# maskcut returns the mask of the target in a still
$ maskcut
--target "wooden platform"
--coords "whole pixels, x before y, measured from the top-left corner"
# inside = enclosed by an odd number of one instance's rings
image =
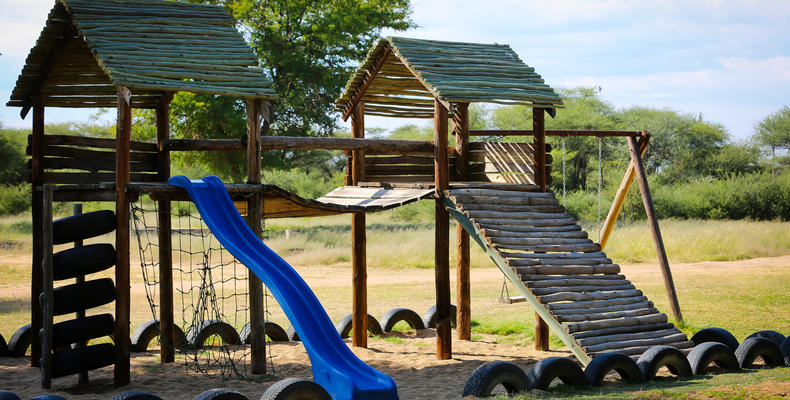
[[[659,311],[620,271],[620,267],[612,262],[588,236],[573,217],[566,213],[553,193],[509,189],[503,186],[491,187],[474,185],[469,187],[456,187],[446,191],[445,204],[451,213],[483,248],[523,297],[537,312],[553,331],[574,353],[585,366],[593,356],[602,352],[617,351],[636,357],[654,345],[670,345],[687,352],[693,345],[684,334],[668,322],[667,316]]]

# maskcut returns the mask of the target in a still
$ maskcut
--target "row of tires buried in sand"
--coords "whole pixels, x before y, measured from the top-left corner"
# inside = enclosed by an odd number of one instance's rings
[[[729,332],[720,328],[706,328],[696,333],[690,340],[696,345],[687,355],[672,346],[658,345],[650,348],[635,360],[625,354],[614,352],[599,354],[583,370],[577,362],[568,358],[552,357],[537,362],[527,372],[511,362],[501,361],[487,362],[476,369],[468,379],[463,391],[462,396],[489,397],[500,384],[510,395],[531,390],[550,390],[554,382],[558,380],[564,384],[579,387],[602,386],[607,375],[615,372],[623,382],[635,383],[653,380],[663,366],[674,376],[685,377],[708,374],[711,365],[724,373],[757,367],[756,363],[759,358],[765,367],[773,367],[790,364],[790,338],[775,331],[768,330],[756,332],[741,343]]]
[[[222,321],[210,320],[201,323],[189,329],[186,333],[179,327],[175,325],[176,335],[175,348],[202,348],[209,338],[216,337],[220,338],[223,344],[232,345],[249,344],[250,329],[248,324],[239,332],[231,325]],[[412,329],[416,330],[436,327],[436,307],[432,305],[422,317],[412,310],[405,308],[396,308],[389,311],[382,316],[381,323],[372,316],[368,314],[368,332],[374,335],[379,335],[383,332],[391,332],[398,322],[404,322]],[[23,357],[31,344],[32,336],[31,328],[29,324],[22,327],[15,332],[7,343],[0,334],[0,356]],[[146,350],[153,340],[159,336],[159,320],[152,320],[140,325],[131,336],[131,351],[142,352]],[[272,342],[299,341],[299,337],[291,326],[285,329],[273,322],[265,321],[264,326],[266,335]],[[344,339],[348,337],[352,328],[352,315],[348,314],[336,324],[337,333]],[[99,324],[107,324],[104,318],[89,317],[89,323],[82,325],[81,329],[107,329],[99,326],[93,327],[90,321]],[[451,306],[451,315],[455,317],[455,306]]]

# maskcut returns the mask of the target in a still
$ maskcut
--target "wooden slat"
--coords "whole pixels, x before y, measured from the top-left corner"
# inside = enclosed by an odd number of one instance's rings
[[[79,184],[84,183],[88,184],[92,183],[111,182],[115,181],[115,173],[72,173],[50,172],[44,172],[44,182],[56,184]],[[157,182],[158,178],[156,174],[143,174],[138,173],[134,174],[131,174],[130,181],[143,182]]]
[[[596,243],[570,244],[546,244],[526,245],[504,244],[496,244],[495,242],[494,247],[500,249],[519,250],[541,252],[596,252],[600,250],[600,246]]]
[[[685,334],[676,329],[667,329],[656,331],[606,336],[605,339],[597,338],[583,339],[586,341],[582,345],[588,352],[597,352],[620,348],[624,348],[648,345],[656,345],[689,340]]]
[[[538,296],[545,296],[557,294],[576,294],[580,293],[588,295],[593,295],[597,293],[607,293],[611,291],[616,291],[635,290],[635,287],[631,283],[614,286],[563,286],[539,288],[532,289],[533,293]]]
[[[649,308],[645,308],[615,312],[605,313],[591,313],[568,315],[557,316],[557,320],[561,322],[571,322],[594,321],[606,320],[624,317],[631,317],[655,314],[659,312],[656,308],[651,307]]]
[[[586,238],[564,238],[542,237],[530,237],[508,236],[495,236],[489,238],[489,242],[497,246],[507,247],[507,245],[520,245],[524,246],[537,245],[562,245],[581,244],[592,243],[592,241]]]
[[[101,171],[115,171],[115,162],[111,160],[91,159],[61,158],[45,157],[43,161],[44,169],[52,170],[65,169],[76,169],[94,172]],[[156,165],[150,163],[140,162],[131,162],[131,170],[135,172],[157,172]]]
[[[617,306],[618,305],[636,304],[648,301],[646,297],[641,295],[635,295],[637,296],[620,298],[591,301],[586,300],[563,303],[556,303],[547,305],[547,308],[552,312],[556,312],[559,310],[582,309],[593,308]]]
[[[492,223],[490,224],[476,224],[480,229],[481,231],[488,230],[495,230],[501,232],[510,234],[513,233],[521,233],[528,234],[542,232],[548,233],[561,232],[576,232],[581,231],[581,227],[577,224],[560,226],[550,226],[540,227],[532,226],[500,225]]]
[[[624,348],[620,348],[616,351],[629,356],[634,356],[632,358],[636,359],[640,355],[654,346],[650,345],[648,346],[643,346]],[[667,343],[666,345],[677,348],[678,349],[685,354],[686,354],[695,346],[693,342],[687,341],[680,341],[672,343]],[[594,356],[601,353],[593,352],[592,351],[591,356]]]
[[[576,225],[576,220],[573,218],[538,219],[506,219],[484,218],[474,218],[471,222],[482,225],[496,226],[500,224],[506,225],[519,226],[542,227],[567,227]]]
[[[556,213],[565,213],[565,207],[557,205],[504,205],[496,204],[474,203],[464,203],[459,204],[459,208],[465,211],[471,212],[480,211],[516,212]]]
[[[552,275],[522,274],[522,280],[531,282],[544,281],[551,281],[559,279],[564,280],[571,280],[594,281],[600,280],[609,281],[618,280],[616,281],[625,280],[625,276],[620,274],[594,275],[581,274],[569,275]]]
[[[561,275],[590,274],[616,274],[620,272],[619,266],[611,264],[589,265],[568,265],[548,266],[541,264],[524,266],[520,263],[516,267],[515,263],[508,260],[508,264],[515,268],[520,275],[525,274]]]
[[[495,219],[505,221],[522,219],[527,220],[549,219],[564,220],[571,218],[567,213],[551,213],[539,212],[521,211],[507,212],[483,210],[469,210],[464,212],[470,219]]]
[[[43,151],[43,156],[53,156],[71,158],[86,159],[115,160],[115,151],[104,151],[88,150],[72,147],[45,145]],[[150,163],[156,163],[156,153],[134,152],[130,152],[129,156],[132,161]]]
[[[518,232],[489,229],[481,229],[480,231],[488,238],[497,238],[501,237],[505,238],[518,235],[523,238],[552,238],[583,239],[587,239],[588,234],[583,231],[554,231],[544,232],[546,231],[538,232]]]
[[[593,337],[589,337],[577,339],[577,342],[582,346],[590,346],[605,343],[619,341],[624,341],[637,339],[661,337],[681,332],[676,328],[659,329],[660,327],[656,325],[656,329],[643,332],[612,334]]]
[[[661,313],[634,317],[627,317],[597,321],[590,321],[571,323],[565,325],[566,330],[570,333],[607,328],[626,326],[644,325],[658,323],[665,323],[669,320],[666,315]]]
[[[615,278],[603,279],[586,279],[585,275],[574,275],[576,276],[585,277],[585,278],[569,278],[561,275],[548,279],[540,279],[536,281],[533,281],[529,278],[522,276],[522,280],[527,283],[527,287],[532,288],[544,288],[562,286],[599,286],[603,287],[612,286],[619,286],[627,282],[622,275],[614,275]],[[533,276],[541,277],[541,275],[535,275]],[[611,277],[607,275],[602,277]]]
[[[568,292],[552,294],[544,296],[539,296],[541,303],[545,304],[563,301],[577,301],[602,300],[620,298],[624,298],[643,295],[641,291],[633,289],[633,290],[612,291],[606,292],[601,291],[590,293],[572,293]]]
[[[478,204],[493,203],[499,205],[559,205],[559,201],[555,198],[547,197],[533,197],[519,196],[497,195],[482,195],[484,194],[473,195],[461,194],[455,189],[450,190],[450,199],[459,204]],[[453,183],[455,186],[457,183]]]
[[[590,313],[606,313],[622,311],[634,310],[653,307],[653,303],[648,301],[630,304],[618,305],[605,307],[589,308],[579,308],[560,310],[551,310],[553,315],[559,316],[564,315],[572,315]]]

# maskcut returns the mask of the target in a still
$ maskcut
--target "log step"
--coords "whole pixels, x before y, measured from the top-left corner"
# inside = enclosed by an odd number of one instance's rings
[[[550,281],[558,279],[568,280],[572,280],[576,279],[592,281],[595,280],[624,280],[626,279],[624,275],[620,274],[592,275],[583,274],[565,275],[553,275],[531,274],[525,274],[521,277],[526,281],[534,282],[539,281]]]
[[[608,335],[587,338],[577,339],[577,341],[582,347],[586,347],[606,343],[626,341],[641,339],[659,338],[679,333],[682,333],[676,328],[670,328],[668,329],[663,329],[637,333],[631,333]]]
[[[506,257],[507,261],[510,265],[534,265],[538,264],[546,266],[576,266],[599,265],[612,265],[612,260],[607,258],[568,259],[541,259],[525,257]],[[523,253],[521,254],[529,255],[534,253]],[[517,253],[508,253],[512,255]]]
[[[552,266],[534,265],[521,266],[515,265],[508,260],[508,265],[515,269],[516,274],[531,275],[535,274],[548,275],[559,275],[598,274],[616,274],[620,272],[620,268],[618,265],[610,264],[588,265],[556,265]]]
[[[617,312],[603,313],[595,313],[575,314],[555,316],[556,319],[560,322],[575,322],[598,321],[618,318],[640,316],[660,313],[657,309],[653,307],[644,308]]]
[[[489,229],[505,231],[517,233],[546,232],[557,232],[582,231],[580,226],[578,224],[574,224],[562,226],[539,226],[512,225],[496,224],[497,223],[489,224],[484,224],[476,223],[475,225],[478,230],[483,231]]]
[[[661,337],[653,338],[638,339],[606,343],[584,347],[583,347],[588,353],[592,352],[613,351],[620,349],[627,348],[646,346],[666,345],[671,343],[675,343],[687,341],[686,335],[681,332],[676,333]]]
[[[530,245],[564,245],[568,244],[572,245],[579,244],[587,244],[593,242],[587,238],[570,238],[548,237],[528,237],[520,235],[515,237],[511,236],[498,236],[487,238],[489,243],[493,244],[494,246],[515,245],[529,246]]]
[[[533,205],[509,205],[497,204],[475,203],[473,204],[468,204],[458,208],[461,210],[470,212],[485,211],[510,212],[526,212],[549,213],[565,213],[566,211],[565,207],[558,205],[549,204]]]
[[[553,279],[538,280],[536,281],[522,277],[522,279],[526,284],[527,287],[534,288],[543,288],[563,286],[599,286],[603,287],[612,286],[619,286],[629,282],[622,278],[621,275],[613,275],[619,278],[609,279],[588,279],[584,278],[569,279],[562,276],[557,276]],[[601,275],[603,278],[609,275]],[[526,275],[530,277],[535,275]],[[576,277],[580,275],[572,275]]]
[[[604,299],[596,301],[578,301],[563,303],[548,304],[547,307],[551,312],[555,312],[559,310],[580,309],[587,308],[607,307],[625,305],[634,304],[648,301],[646,297],[641,295],[632,297],[617,298],[611,299]]]
[[[490,198],[494,197],[495,198],[499,196],[521,198],[538,198],[557,199],[552,192],[530,191],[499,190],[486,188],[454,188],[447,191],[450,196],[462,196],[466,195],[471,196],[482,196]]]
[[[572,218],[533,219],[507,219],[485,218],[476,218],[471,220],[472,222],[483,226],[488,225],[488,226],[502,224],[512,226],[548,227],[562,227],[569,230],[577,225],[576,220]]]
[[[518,211],[507,212],[501,211],[473,210],[467,210],[463,213],[471,219],[486,219],[509,220],[541,220],[550,219],[563,220],[573,218],[566,213],[550,213],[540,212]]]
[[[619,348],[615,350],[629,356],[634,356],[633,358],[637,358],[643,353],[653,347],[654,346],[650,345],[646,346],[641,346],[626,348]],[[677,342],[664,344],[666,345],[674,347],[680,350],[685,354],[686,354],[694,347],[694,343],[689,341],[679,341]],[[600,351],[602,352],[587,353],[593,357],[596,355],[606,352],[613,351],[611,350]]]
[[[629,326],[612,327],[573,333],[572,336],[577,340],[587,338],[597,337],[615,334],[636,333],[646,332],[659,330],[670,329],[674,328],[674,325],[670,323],[656,323],[654,324],[649,324]]]
[[[572,333],[606,328],[630,326],[643,325],[658,323],[665,323],[669,320],[666,315],[662,313],[658,313],[654,314],[632,317],[626,317],[611,319],[596,321],[587,321],[572,323],[568,323],[564,325],[567,332]]]
[[[482,195],[472,195],[455,193],[455,191],[448,192],[449,199],[460,206],[470,206],[473,204],[489,203],[493,201],[497,204],[504,205],[559,205],[559,200],[555,198],[543,197],[530,197],[503,195],[494,197]]]
[[[595,286],[562,286],[541,288],[537,288],[530,290],[537,296],[544,296],[556,294],[586,294],[605,293],[609,293],[612,291],[623,291],[634,290],[635,288],[632,284],[628,283],[628,284],[607,287]]]
[[[603,300],[621,298],[626,298],[636,296],[641,296],[642,292],[633,288],[632,290],[608,291],[602,291],[587,293],[575,293],[567,292],[538,296],[539,300],[544,304],[563,301],[575,301],[598,300]]]
[[[587,232],[581,231],[529,231],[524,232],[503,230],[499,229],[487,228],[489,229],[481,229],[481,233],[488,238],[508,237],[512,237],[516,236],[520,238],[566,238],[587,239],[588,236]]]
[[[641,309],[654,307],[653,302],[648,301],[630,304],[616,305],[607,307],[587,308],[580,308],[561,310],[550,310],[553,315],[558,316],[562,316],[586,314],[608,313]]]

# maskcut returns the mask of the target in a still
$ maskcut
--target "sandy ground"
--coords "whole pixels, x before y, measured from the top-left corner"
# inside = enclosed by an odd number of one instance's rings
[[[258,399],[269,385],[279,379],[288,377],[311,378],[310,363],[302,344],[292,343],[273,343],[270,348],[274,358],[274,376],[264,376],[254,382],[213,378],[187,371],[183,363],[158,364],[158,353],[154,350],[133,355],[131,384],[122,388],[113,388],[111,367],[91,372],[91,383],[85,386],[78,386],[76,376],[54,379],[52,391],[43,391],[39,385],[39,369],[29,367],[29,359],[0,358],[0,389],[12,390],[24,399],[44,394],[56,394],[72,399],[107,399],[117,393],[133,390],[147,391],[166,399],[191,399],[201,392],[213,388],[229,388],[239,391],[251,399]],[[409,334],[393,333],[400,340],[370,339],[368,349],[352,348],[355,354],[365,362],[391,376],[396,381],[401,399],[458,399],[466,380],[474,369],[486,361],[507,360],[526,368],[541,359],[552,356],[568,356],[568,351],[539,352],[529,347],[499,342],[496,336],[484,335],[472,342],[453,341],[453,360],[438,361],[435,356],[435,331],[428,329]],[[778,266],[790,266],[790,256],[726,262],[707,262],[672,265],[673,271],[680,274],[685,270],[706,270],[712,273],[724,273],[735,268]],[[369,277],[369,285],[429,281],[433,279],[433,270],[423,270],[419,272],[379,271]],[[330,277],[320,269],[305,269],[300,271],[311,286],[348,286],[348,279]],[[657,266],[650,264],[622,265],[623,270],[628,276],[658,273]],[[472,281],[501,279],[501,274],[496,268],[472,269]],[[25,287],[5,286],[2,295],[7,296],[12,292],[24,293]]]

